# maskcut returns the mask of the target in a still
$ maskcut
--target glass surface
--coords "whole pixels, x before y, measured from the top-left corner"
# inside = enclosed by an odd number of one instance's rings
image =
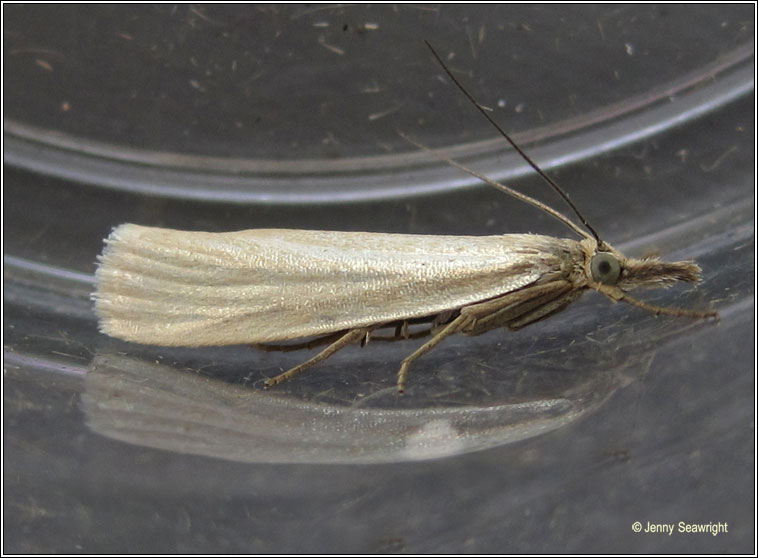
[[[4,288],[5,552],[474,552],[748,552],[754,537],[753,499],[747,487],[753,471],[754,187],[753,9],[750,5],[414,6],[36,6],[4,5]],[[653,304],[720,310],[719,323],[654,316],[590,293],[564,313],[518,332],[494,331],[477,338],[453,337],[414,364],[405,397],[395,395],[396,369],[419,341],[352,346],[291,382],[263,392],[263,380],[306,359],[312,352],[262,353],[243,346],[202,349],[168,349],[120,342],[98,334],[89,296],[96,257],[110,228],[124,222],[206,231],[275,227],[471,235],[523,232],[570,236],[565,226],[412,148],[396,134],[398,129],[509,185],[565,210],[445,77],[422,41],[433,43],[468,88],[564,188],[603,237],[630,256],[657,250],[667,260],[695,259],[703,269],[702,284],[638,295]],[[727,523],[728,534],[666,537],[633,533],[633,521]]]

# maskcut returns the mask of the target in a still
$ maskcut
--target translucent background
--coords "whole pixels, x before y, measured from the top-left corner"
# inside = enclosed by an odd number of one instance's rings
[[[4,286],[5,552],[748,552],[753,539],[754,417],[754,189],[753,6],[747,5],[421,6],[4,6]],[[246,347],[173,350],[117,342],[98,334],[89,298],[95,258],[110,228],[125,221],[202,231],[268,227],[475,235],[520,232],[567,235],[565,227],[409,147],[396,133],[401,130],[512,186],[559,204],[445,78],[422,42],[430,40],[474,94],[568,192],[605,239],[633,256],[656,250],[668,259],[696,259],[704,270],[703,284],[640,296],[657,304],[720,310],[720,323],[654,317],[590,294],[560,316],[518,332],[495,331],[478,338],[452,338],[415,365],[406,397],[394,395],[395,370],[414,342],[351,348],[276,391],[261,391],[262,380],[307,358],[306,353],[258,353]],[[633,523],[729,523],[728,534],[634,534]]]

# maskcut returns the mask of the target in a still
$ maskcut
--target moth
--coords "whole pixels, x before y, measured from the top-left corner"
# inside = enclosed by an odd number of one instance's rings
[[[267,229],[219,233],[181,231],[127,224],[116,227],[107,239],[98,263],[94,300],[101,333],[131,342],[163,346],[206,346],[250,344],[261,349],[285,351],[327,346],[309,360],[264,382],[269,388],[298,374],[350,344],[431,337],[402,361],[397,376],[397,392],[404,393],[411,364],[452,334],[479,335],[497,328],[520,329],[562,311],[589,290],[596,290],[615,302],[625,302],[652,313],[695,318],[717,317],[717,313],[656,306],[630,296],[632,289],[667,287],[677,282],[699,282],[702,271],[694,261],[666,262],[654,257],[640,259],[628,258],[600,238],[561,188],[527,156],[464,88],[427,41],[431,51],[453,82],[547,183],[559,193],[580,220],[581,226],[540,201],[491,180],[445,157],[439,158],[524,202],[533,205],[563,222],[582,238],[578,240],[530,234],[507,234],[492,236],[448,236]],[[293,344],[276,343],[299,339],[307,340]],[[428,148],[401,134],[422,149]]]

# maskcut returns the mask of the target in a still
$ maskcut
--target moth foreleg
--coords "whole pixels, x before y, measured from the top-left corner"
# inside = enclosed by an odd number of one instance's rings
[[[264,383],[264,388],[269,388],[284,381],[289,379],[295,375],[328,358],[333,354],[352,342],[364,339],[369,330],[366,328],[358,328],[349,330],[322,351],[310,359],[272,378],[267,379]]]
[[[469,316],[459,315],[434,335],[431,339],[402,361],[398,374],[397,385],[398,393],[404,393],[409,369],[412,362],[435,347],[445,338],[461,330],[471,319]]]

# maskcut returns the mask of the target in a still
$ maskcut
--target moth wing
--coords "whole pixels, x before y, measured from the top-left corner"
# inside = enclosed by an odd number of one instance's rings
[[[536,283],[564,276],[567,260],[579,243],[536,235],[510,235],[474,237],[262,229],[225,233],[188,232],[126,224],[114,229],[99,260],[93,297],[102,333],[137,343],[170,346],[203,346],[280,341],[435,314],[492,298]]]

